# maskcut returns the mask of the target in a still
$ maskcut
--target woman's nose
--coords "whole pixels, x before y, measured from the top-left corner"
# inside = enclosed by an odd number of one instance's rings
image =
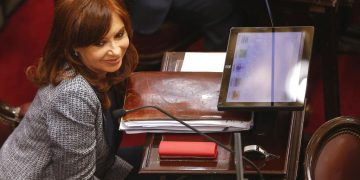
[[[112,41],[110,44],[110,48],[109,51],[111,55],[120,55],[121,53],[121,49],[120,47],[116,41]]]

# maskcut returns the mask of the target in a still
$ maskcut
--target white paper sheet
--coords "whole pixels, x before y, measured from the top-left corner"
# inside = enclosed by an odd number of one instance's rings
[[[147,133],[194,133],[194,131],[193,131],[188,128],[184,126],[172,126],[168,125],[156,126],[149,127],[145,126],[139,126],[135,127],[131,126],[127,126],[122,120],[120,123],[120,127],[119,129],[124,131],[128,134]],[[216,132],[235,132],[249,130],[253,125],[253,121],[252,121],[242,126],[244,127],[223,126],[205,126],[207,125],[201,126],[196,126],[192,125],[193,127],[202,132],[209,132],[207,133]]]
[[[223,72],[226,54],[225,52],[211,52],[207,53],[195,52],[186,52],[184,58],[182,66],[181,71],[186,72]]]

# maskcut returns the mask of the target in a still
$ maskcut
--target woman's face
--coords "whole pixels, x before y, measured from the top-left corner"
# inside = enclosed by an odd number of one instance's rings
[[[108,73],[117,71],[121,67],[123,58],[126,51],[129,45],[129,39],[122,20],[121,20],[117,14],[113,13],[112,16],[112,20],[111,27],[109,31],[106,35],[103,40],[92,45],[86,47],[76,48],[75,50],[81,60],[85,65],[87,67],[98,74],[100,76],[104,76]]]

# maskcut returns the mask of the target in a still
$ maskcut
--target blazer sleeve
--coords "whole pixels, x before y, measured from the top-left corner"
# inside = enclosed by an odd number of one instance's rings
[[[96,168],[96,140],[95,123],[99,106],[97,101],[89,89],[83,88],[66,88],[65,90],[57,94],[53,100],[47,113],[48,131],[50,137],[51,143],[53,166],[53,173],[57,179],[97,179],[94,175]]]

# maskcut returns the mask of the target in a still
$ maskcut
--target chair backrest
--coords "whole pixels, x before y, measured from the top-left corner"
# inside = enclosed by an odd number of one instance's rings
[[[187,48],[196,41],[202,37],[200,31],[195,30],[191,27],[173,22],[170,20],[166,20],[162,25],[158,31],[150,35],[146,35],[134,32],[133,42],[138,51],[139,55],[139,63],[136,71],[149,71],[160,70],[160,66],[163,58],[164,53],[170,51],[186,51]]]
[[[0,148],[4,142],[14,129],[19,123],[21,119],[21,118],[27,109],[29,103],[26,103],[26,105],[24,105],[24,112],[21,112],[21,107],[14,107],[9,105],[5,103],[0,100]]]
[[[309,180],[357,180],[360,178],[360,119],[344,116],[335,118],[325,123],[317,129],[310,140],[306,149],[304,165],[305,171],[305,178]]]

